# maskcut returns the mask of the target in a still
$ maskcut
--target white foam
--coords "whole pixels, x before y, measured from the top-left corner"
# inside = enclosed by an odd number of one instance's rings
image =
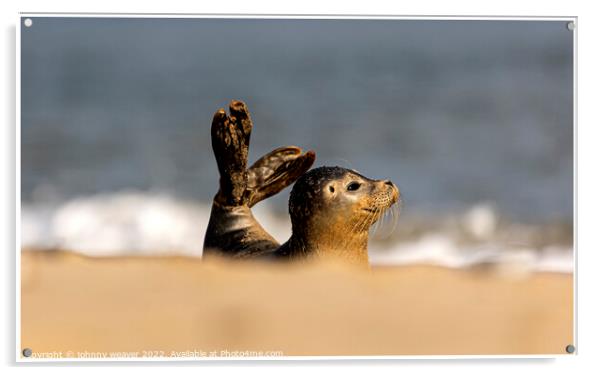
[[[497,216],[492,205],[488,204],[478,204],[471,208],[463,217],[463,223],[467,231],[472,234],[475,238],[484,239],[492,236],[496,229],[497,223]]]
[[[376,246],[370,246],[370,258],[372,263],[376,265],[398,265],[421,264],[436,265],[454,268],[462,268],[475,267],[483,265],[492,265],[497,269],[507,273],[521,274],[531,272],[554,272],[569,273],[573,272],[573,257],[571,248],[554,246],[539,250],[535,248],[521,247],[514,247],[497,243],[486,243],[475,245],[459,245],[450,237],[443,234],[427,234],[413,242],[401,242],[388,247]]]
[[[175,198],[168,195],[133,191],[126,191],[76,198],[55,206],[23,203],[21,216],[22,246],[35,249],[60,248],[95,256],[124,255],[178,254],[192,256],[200,256],[210,213],[210,206]],[[520,273],[534,271],[573,272],[572,250],[568,247],[550,246],[542,250],[528,247],[512,247],[492,240],[497,224],[496,212],[489,206],[479,204],[460,217],[465,230],[480,240],[472,244],[461,244],[452,234],[441,231],[426,232],[416,239],[385,244],[375,243],[370,245],[370,258],[373,264],[385,265],[430,264],[456,268],[474,267],[483,264],[493,264],[502,269]],[[290,235],[290,220],[274,214],[269,205],[261,204],[252,209],[260,224],[280,242],[286,241]]]
[[[204,236],[210,213],[210,206],[179,199],[163,194],[146,193],[134,191],[117,192],[76,198],[55,206],[26,203],[22,204],[21,227],[21,237],[22,247],[33,248],[62,248],[96,256],[132,254],[150,254],[173,253],[195,256],[201,256]],[[254,215],[275,238],[282,242],[290,237],[290,223],[275,216],[265,204],[254,208]]]

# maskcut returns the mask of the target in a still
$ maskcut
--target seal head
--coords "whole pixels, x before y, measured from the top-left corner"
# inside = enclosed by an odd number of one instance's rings
[[[289,200],[289,212],[292,223],[292,235],[289,241],[281,246],[275,254],[279,256],[290,257],[310,256],[344,258],[359,263],[368,263],[367,245],[369,229],[399,198],[399,190],[390,180],[373,180],[351,170],[336,166],[334,167],[320,167],[308,171],[295,182]]]

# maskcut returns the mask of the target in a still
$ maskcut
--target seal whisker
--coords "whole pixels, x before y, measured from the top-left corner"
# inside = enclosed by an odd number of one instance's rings
[[[379,238],[381,238],[380,235],[381,232],[384,228],[384,219],[383,217],[386,212],[385,209],[386,211],[385,207],[379,207],[378,213],[377,224],[377,232],[379,236]]]
[[[379,221],[375,227],[373,233],[376,238],[384,239],[390,237],[396,229],[398,221],[399,215],[399,206],[398,201],[388,207],[379,207],[380,216]]]
[[[395,214],[394,215],[395,209],[393,204],[391,207],[390,207],[386,210],[387,224],[388,227],[386,233],[383,238],[387,238],[391,236],[394,231],[396,227],[397,221]]]
[[[382,222],[382,227],[383,233],[382,238],[388,238],[391,233],[391,223],[390,219],[391,217],[391,213],[389,212],[391,207],[387,207],[382,209],[385,211],[381,220]]]
[[[370,219],[368,220],[366,229],[368,229],[375,223],[375,219],[377,219],[380,211],[380,208],[378,208],[370,215]]]
[[[391,211],[391,215],[393,222],[391,234],[395,232],[396,231],[399,220],[400,211],[400,207],[399,202],[395,202],[392,206],[390,210]]]
[[[378,220],[373,224],[377,224],[372,228],[372,232],[375,236],[377,234],[379,227],[379,221],[381,220]],[[380,207],[377,207],[375,211],[375,217],[372,218],[371,222],[378,217],[379,216],[377,216],[380,211]]]
[[[386,238],[388,233],[387,229],[388,220],[387,222],[389,208],[384,207],[382,208],[381,209],[381,216],[379,219],[379,238]]]
[[[382,214],[383,210],[382,207],[379,207],[377,211],[377,214],[375,218],[374,219],[376,222],[375,233],[374,231],[376,239],[377,238],[380,238],[380,233],[382,229]]]

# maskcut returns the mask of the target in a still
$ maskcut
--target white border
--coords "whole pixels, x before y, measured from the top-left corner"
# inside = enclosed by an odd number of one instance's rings
[[[577,146],[578,142],[577,126],[578,112],[577,89],[577,37],[579,26],[577,16],[546,16],[540,17],[504,16],[412,16],[372,15],[325,15],[299,14],[295,15],[263,14],[212,14],[168,13],[85,13],[20,12],[17,18],[16,37],[16,148],[16,191],[15,209],[16,215],[15,230],[16,228],[16,342],[15,359],[17,363],[67,363],[71,362],[104,363],[135,362],[207,362],[272,361],[351,360],[426,359],[553,359],[570,357],[578,354],[579,348],[577,333],[577,231],[577,172]],[[574,22],[573,41],[573,216],[573,341],[576,351],[571,354],[529,355],[394,355],[372,356],[291,356],[269,357],[205,357],[201,358],[175,357],[110,358],[101,360],[93,358],[27,358],[22,356],[21,334],[21,168],[21,30],[23,19],[28,17],[53,18],[123,18],[214,19],[319,19],[326,20],[333,19],[356,20],[364,19],[377,20],[432,20],[437,21],[448,20],[497,21],[559,21]]]
[[[19,349],[21,342],[21,25],[22,19],[18,18],[16,30],[16,78],[16,99],[15,97],[16,105],[15,147],[16,151],[15,160],[16,164],[15,171],[15,181],[16,185],[15,192],[15,207],[16,217],[15,221],[16,257],[16,293],[15,297],[16,303],[16,312],[15,316],[16,324],[16,343],[17,347],[16,352],[17,362],[20,362],[21,349]]]
[[[239,14],[235,13],[229,14],[205,13],[193,14],[195,13],[65,13],[43,12],[19,12],[19,18],[28,17],[71,18],[168,18],[185,19],[206,18],[229,19],[321,19],[325,20],[332,19],[356,20],[363,19],[386,20],[449,20],[496,21],[572,21],[577,22],[577,16],[545,16],[539,17],[533,16],[529,17],[521,16],[458,16],[398,15],[342,15],[332,14],[326,15],[304,14],[289,15],[283,14]]]
[[[579,354],[578,331],[578,306],[577,302],[578,298],[577,279],[578,237],[577,233],[578,223],[578,197],[577,193],[578,187],[578,125],[578,78],[577,74],[578,56],[578,33],[579,27],[576,16],[574,20],[575,25],[573,32],[573,344],[575,347],[575,355]]]

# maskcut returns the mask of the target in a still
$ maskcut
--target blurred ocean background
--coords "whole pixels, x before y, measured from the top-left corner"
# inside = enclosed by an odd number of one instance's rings
[[[504,269],[572,272],[573,214],[573,35],[564,21],[484,21],[171,19],[33,18],[33,26],[21,28],[21,140],[22,246],[31,249],[61,248],[96,255],[175,253],[200,256],[211,202],[219,181],[210,143],[210,124],[213,113],[232,99],[245,100],[256,124],[251,139],[250,162],[278,146],[294,144],[317,152],[316,165],[337,165],[355,169],[369,177],[392,179],[400,188],[404,203],[397,225],[389,219],[375,231],[370,248],[372,262],[379,264],[431,263],[455,267],[491,265]],[[286,240],[291,230],[286,211],[289,188],[254,209],[263,225],[281,241]]]

